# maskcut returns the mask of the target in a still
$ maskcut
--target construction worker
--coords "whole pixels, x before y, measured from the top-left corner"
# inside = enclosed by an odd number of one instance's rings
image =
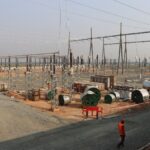
[[[121,139],[117,146],[119,149],[121,145],[122,146],[124,147],[125,135],[126,135],[125,132],[125,125],[124,127],[125,121],[122,119],[118,124],[118,129],[120,136]]]

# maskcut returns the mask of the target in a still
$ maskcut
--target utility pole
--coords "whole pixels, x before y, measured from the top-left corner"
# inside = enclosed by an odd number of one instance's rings
[[[97,53],[96,58],[96,66],[98,70],[99,61],[99,57]]]
[[[3,65],[3,59],[1,57],[1,68]]]
[[[68,64],[70,68],[72,68],[73,62],[73,55],[71,50],[70,39],[70,32],[69,32],[68,45]]]
[[[39,62],[38,63],[40,64],[38,64],[40,68],[41,64],[41,58],[39,58]]]
[[[46,59],[44,56],[42,59],[42,71],[44,72],[45,71]]]
[[[125,44],[124,57],[125,67],[127,70],[127,58],[128,60],[127,55],[127,47],[126,34],[125,36]]]
[[[53,73],[54,75],[56,71],[55,68],[56,58],[54,53],[53,56]]]
[[[50,56],[49,60],[50,58],[50,71],[52,71],[52,56]]]
[[[18,68],[19,62],[18,63],[18,58],[16,56],[15,60],[16,58],[16,63],[15,67]]]
[[[105,66],[106,62],[105,49],[105,42],[103,37],[103,42],[102,55],[102,66],[104,66],[104,74],[105,72]]]
[[[5,65],[4,65],[6,69],[7,65],[7,58],[5,56]]]
[[[32,66],[32,56],[29,56],[29,66],[31,72]]]
[[[72,56],[71,48],[70,41],[70,32],[69,32],[68,45],[68,64],[69,66],[69,63],[71,68],[71,63],[73,62],[69,62],[73,60],[71,58]]]
[[[8,67],[10,71],[11,68],[11,57],[9,55],[8,60]]]
[[[29,69],[29,56],[27,54],[26,59],[26,70],[28,73]]]
[[[97,53],[96,58],[96,74],[97,74],[99,67],[99,57]]]
[[[72,68],[73,62],[73,56],[71,51],[70,53],[70,68]]]
[[[37,58],[35,56],[34,61],[34,69],[37,65]]]
[[[122,70],[122,75],[124,71],[123,57],[122,43],[122,23],[120,23],[120,38],[119,49],[118,62],[117,71],[117,75],[119,73],[120,59],[121,56],[121,60],[122,68],[121,66]]]
[[[139,68],[141,68],[141,64],[140,57],[139,58]]]
[[[92,57],[92,61],[93,73],[94,71],[94,64],[93,60],[94,62],[93,57],[93,44],[92,31],[92,27],[91,30],[91,34],[90,41],[90,45],[89,58],[89,63],[91,59]],[[91,64],[89,64],[89,65],[90,65]]]

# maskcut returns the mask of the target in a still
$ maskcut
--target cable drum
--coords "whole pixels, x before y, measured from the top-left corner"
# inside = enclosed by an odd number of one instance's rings
[[[71,103],[71,99],[70,96],[66,95],[59,95],[58,99],[59,101],[59,105],[61,106],[66,105],[70,103]]]
[[[120,98],[120,93],[118,92],[112,92],[109,94],[113,94],[118,101]]]
[[[34,89],[32,90],[33,94],[34,100],[38,100],[39,98],[39,89]]]
[[[96,106],[98,103],[100,99],[101,95],[100,91],[98,91],[100,90],[95,87],[91,86],[89,87],[87,87],[84,92],[81,96],[82,104],[84,106]]]
[[[32,90],[28,90],[27,96],[29,100],[34,100],[33,91]]]
[[[46,100],[47,98],[47,89],[41,88],[40,87],[39,94],[39,98],[42,100]]]
[[[8,85],[5,83],[0,83],[0,91],[7,91],[8,89]]]
[[[33,90],[28,90],[28,91],[27,95],[29,100],[35,101],[39,99],[39,90],[37,89],[31,89]]]
[[[147,90],[145,89],[138,89],[140,90],[135,90],[133,91],[131,96],[132,100],[136,103],[141,103],[145,101],[145,100],[149,100],[149,94]]]
[[[55,95],[55,91],[49,90],[47,93],[47,99],[50,100],[54,99]]]
[[[104,101],[105,103],[110,104],[114,101],[116,100],[116,98],[114,94],[109,94],[105,96]]]

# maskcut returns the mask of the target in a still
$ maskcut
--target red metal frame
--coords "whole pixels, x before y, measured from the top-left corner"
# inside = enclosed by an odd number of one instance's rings
[[[92,116],[93,116],[93,112],[96,112],[96,119],[98,119],[99,115],[99,113],[101,113],[101,117],[102,117],[103,109],[102,107],[94,106],[85,106],[87,107],[83,107],[82,112],[83,116],[85,111],[86,115],[86,117],[88,117],[90,111]]]

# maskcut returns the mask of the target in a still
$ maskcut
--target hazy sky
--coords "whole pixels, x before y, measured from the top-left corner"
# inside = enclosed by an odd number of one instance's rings
[[[0,49],[1,55],[22,54],[44,52],[51,52],[60,50],[61,54],[67,54],[67,49],[68,33],[70,30],[72,39],[90,37],[90,27],[94,28],[93,29],[93,36],[99,36],[117,34],[119,33],[119,25],[121,21],[123,24],[123,33],[130,32],[145,31],[150,30],[150,0],[118,0],[121,2],[128,4],[144,11],[145,12],[140,12],[123,5],[119,4],[116,0],[0,0]],[[146,44],[136,44],[128,45],[129,56],[133,58],[136,56],[145,57],[143,56],[150,57],[150,43]],[[77,55],[83,54],[84,55],[88,55],[89,51],[89,41],[84,42],[80,42],[71,44],[73,52]],[[111,57],[116,58],[118,51],[118,46],[107,46],[106,51],[107,57]],[[96,40],[94,43],[94,53],[101,55],[102,47],[102,41]],[[128,38],[127,41],[132,41],[144,39],[149,40],[150,34],[149,35],[133,36]],[[117,39],[110,38],[105,42],[113,42],[119,41],[118,37]]]

